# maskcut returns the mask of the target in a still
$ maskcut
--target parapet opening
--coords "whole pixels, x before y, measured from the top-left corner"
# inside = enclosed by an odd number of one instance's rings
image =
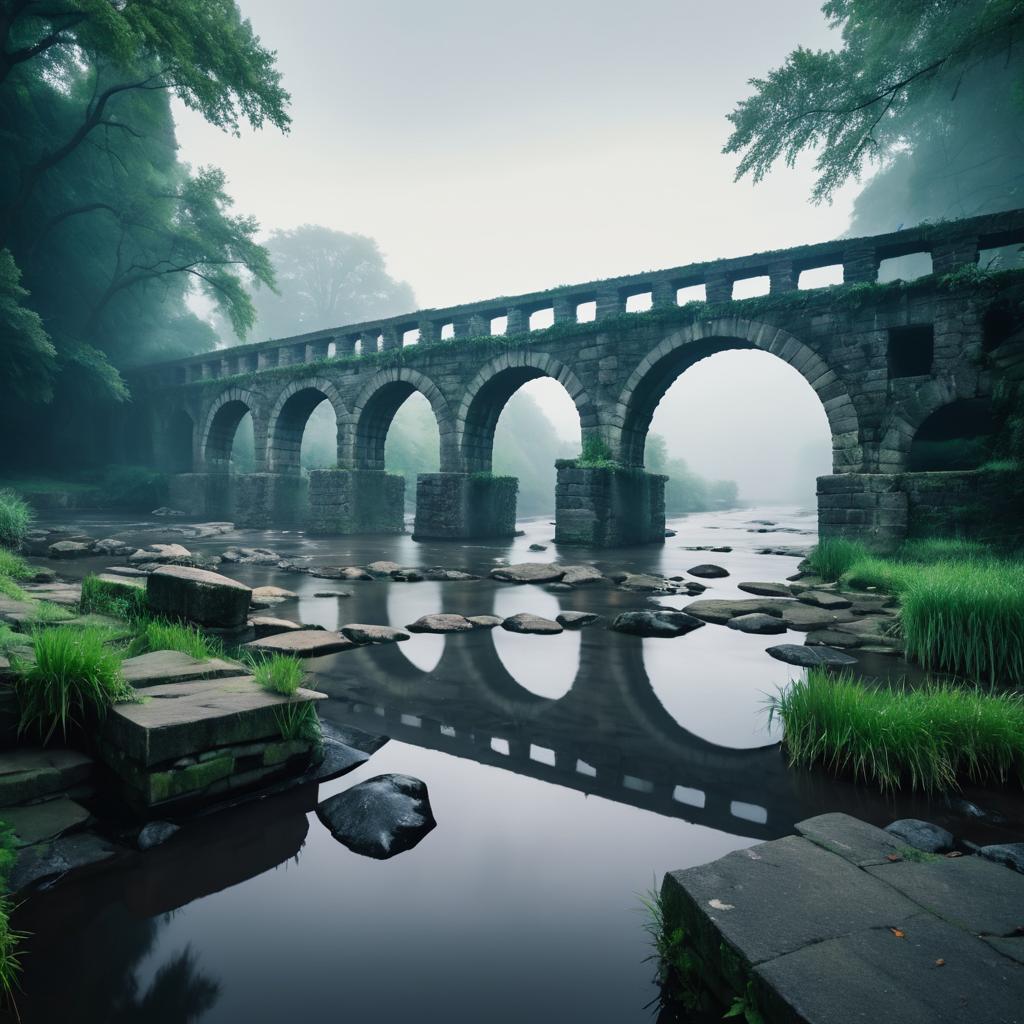
[[[798,278],[798,289],[803,290],[809,290],[834,286],[843,284],[844,274],[842,264],[833,264],[825,266],[810,268],[801,271]]]
[[[676,292],[676,303],[681,306],[691,302],[706,302],[706,285],[702,283],[678,288]]]
[[[592,322],[596,319],[596,301],[592,300],[577,305],[576,310],[576,321],[579,323]]]
[[[530,315],[529,320],[529,331],[542,330],[551,327],[554,322],[554,312],[553,307],[547,307],[533,311]]]
[[[733,282],[732,297],[733,301],[767,295],[770,290],[770,278],[766,275],[737,279]]]
[[[625,307],[626,312],[636,313],[645,312],[651,309],[653,304],[653,296],[651,291],[629,295],[626,300]]]
[[[880,284],[897,280],[910,281],[929,275],[933,272],[931,252],[922,251],[888,258],[881,260],[879,264],[877,280]]]

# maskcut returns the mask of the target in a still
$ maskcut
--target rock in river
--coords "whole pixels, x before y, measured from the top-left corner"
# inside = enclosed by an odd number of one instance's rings
[[[524,634],[545,635],[559,634],[563,631],[562,626],[551,620],[528,613],[519,613],[506,618],[502,623],[502,627],[509,632]]]
[[[980,850],[980,854],[988,859],[1002,864],[1024,874],[1024,843],[1007,843],[983,846]]]
[[[766,653],[777,660],[793,665],[810,668],[815,667],[845,667],[856,663],[856,659],[850,656],[826,646],[810,647],[797,644],[782,644],[767,648]]]
[[[565,573],[565,568],[549,563],[521,563],[516,565],[500,566],[492,569],[489,575],[493,578],[499,580],[520,583],[547,583],[560,581]]]
[[[410,639],[409,634],[391,627],[374,624],[353,623],[342,626],[340,631],[347,638],[356,644],[375,644],[405,641]]]
[[[943,853],[953,848],[954,836],[945,829],[931,823],[918,819],[900,819],[885,827],[885,831],[901,839],[913,848],[929,853]]]
[[[618,615],[613,622],[611,628],[616,631],[644,637],[678,637],[704,625],[703,621],[687,613],[669,609],[626,612]]]
[[[239,582],[219,574],[204,570],[180,566],[159,566],[147,578],[147,600],[153,611],[175,617],[180,617],[208,626],[230,628],[244,625],[251,600],[251,589]]]
[[[833,592],[814,590],[808,590],[799,594],[798,600],[805,604],[831,611],[846,609],[852,607],[852,601],[846,596]]]
[[[595,624],[601,621],[602,617],[595,613],[572,611],[565,611],[560,613],[556,617],[556,621],[564,627],[570,629],[578,629]]]
[[[448,613],[436,613],[422,616],[406,627],[410,632],[417,633],[439,633],[437,634],[472,631],[475,625],[461,615]]]
[[[501,617],[488,614],[467,616],[467,621],[472,625],[474,629],[492,629],[502,625],[504,620]]]
[[[703,564],[692,567],[688,570],[689,574],[701,578],[720,578],[727,577],[729,574],[727,570],[720,566],[712,564]]]
[[[318,804],[317,814],[336,839],[355,853],[378,859],[387,859],[416,846],[437,825],[431,809],[426,785],[420,780],[405,775],[387,774],[372,778]]]
[[[787,629],[786,625],[781,618],[763,613],[756,612],[737,616],[727,621],[726,626],[747,633],[764,635],[785,633]]]
[[[181,829],[179,825],[165,821],[152,821],[145,825],[140,832],[136,840],[136,844],[139,850],[145,851],[162,844]]]
[[[789,585],[773,582],[743,582],[738,584],[739,590],[758,596],[784,598],[790,598],[794,595]]]

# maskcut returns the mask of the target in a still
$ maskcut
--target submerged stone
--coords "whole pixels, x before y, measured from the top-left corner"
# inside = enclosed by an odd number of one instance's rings
[[[144,826],[136,840],[136,844],[139,850],[145,851],[162,844],[180,830],[180,826],[166,821],[153,821]]]
[[[427,787],[421,780],[404,775],[388,774],[370,779],[324,801],[317,806],[317,815],[336,839],[355,853],[378,859],[387,859],[415,847],[436,825],[430,805]]]

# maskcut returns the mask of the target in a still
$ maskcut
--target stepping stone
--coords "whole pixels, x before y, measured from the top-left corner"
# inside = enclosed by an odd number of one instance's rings
[[[520,634],[541,635],[553,635],[563,633],[563,628],[558,623],[546,618],[528,613],[518,613],[504,619],[501,627],[507,631]]]
[[[729,628],[747,633],[763,635],[784,633],[788,630],[785,622],[778,617],[762,613],[749,613],[728,620],[726,624]]]
[[[498,580],[519,583],[547,583],[560,581],[565,574],[565,568],[551,563],[521,563],[516,565],[500,566],[491,570],[489,574],[491,578]]]
[[[269,607],[299,597],[296,593],[286,589],[275,586],[265,586],[253,588],[251,595],[251,607],[257,608],[262,607]]]
[[[840,812],[829,812],[797,823],[794,828],[800,835],[858,867],[886,864],[892,856],[901,856],[904,845],[899,839],[886,831],[861,820]]]
[[[237,676],[245,670],[237,663],[217,658],[196,658],[184,652],[169,650],[159,650],[126,659],[122,663],[122,670],[126,681],[136,688],[144,688],[156,685],[193,680]]]
[[[211,571],[181,566],[159,566],[149,576],[147,582],[147,599],[153,611],[171,616],[184,618],[202,625],[228,628],[243,626],[248,612],[252,590],[240,582]]]
[[[276,634],[252,641],[244,645],[247,649],[259,652],[288,654],[298,657],[317,657],[351,649],[356,646],[351,640],[337,632],[318,629],[303,629],[298,631]]]
[[[472,625],[475,630],[484,629],[492,629],[501,625],[504,621],[502,617],[486,614],[469,616],[468,615],[467,620]]]
[[[826,646],[811,647],[797,644],[783,644],[767,648],[766,653],[777,660],[796,666],[809,668],[818,667],[840,668],[857,664],[857,659]]]
[[[468,632],[474,630],[474,625],[461,615],[446,613],[437,613],[422,616],[406,627],[411,633],[433,633],[442,634],[458,632]]]
[[[827,628],[841,623],[850,622],[855,618],[849,610],[830,610],[802,603],[798,600],[787,604],[782,610],[782,616],[787,625],[792,629],[799,631],[807,631],[815,629]]]
[[[163,544],[155,543],[148,548],[135,550],[128,558],[129,563],[169,562],[181,559],[188,559],[192,557],[191,552],[181,544]]]
[[[758,596],[786,598],[790,598],[794,595],[792,589],[786,584],[767,582],[744,582],[737,585],[739,590]]]
[[[980,848],[980,855],[994,862],[1007,866],[1020,873],[1024,873],[1024,843],[991,844]]]
[[[569,565],[563,567],[565,571],[560,582],[573,587],[604,584],[608,582],[606,578],[596,567],[589,565]]]
[[[143,767],[149,767],[181,758],[203,755],[218,748],[279,736],[278,712],[283,704],[326,699],[326,695],[300,687],[292,699],[263,689],[249,676],[186,681],[149,687],[144,703],[115,705],[107,713],[100,731],[104,744]]]
[[[613,621],[610,628],[615,631],[642,637],[675,638],[686,634],[704,625],[704,621],[684,612],[666,608],[655,610],[646,610],[621,613]]]
[[[19,807],[0,807],[0,820],[10,826],[17,837],[17,846],[22,847],[54,839],[85,824],[91,816],[88,810],[69,798],[64,796],[42,802]]]
[[[781,617],[784,611],[798,602],[792,601],[764,599],[740,599],[736,600],[704,599],[693,602],[685,606],[683,610],[689,614],[707,622],[724,625],[730,620],[744,614],[759,613]]]
[[[729,576],[729,572],[721,566],[710,564],[702,564],[693,567],[686,571],[691,575],[700,578],[723,578]]]
[[[570,629],[580,629],[597,623],[602,621],[602,616],[595,613],[572,611],[565,611],[560,613],[556,617],[556,621],[565,628]]]
[[[315,592],[313,596],[316,598],[349,598],[353,595],[348,591],[321,591],[319,592]]]
[[[375,644],[399,642],[409,640],[409,634],[391,627],[374,624],[353,623],[342,626],[341,631],[344,636],[354,643],[359,644]]]
[[[805,604],[828,610],[838,610],[850,608],[853,602],[848,598],[841,594],[819,590],[805,590],[798,596],[798,600]]]
[[[643,593],[657,593],[673,589],[671,582],[661,577],[644,574],[628,573],[619,585],[624,589],[631,591]]]
[[[269,636],[274,636],[282,633],[298,631],[311,628],[287,619],[264,616],[253,616],[247,622],[254,630],[256,639],[262,639]]]
[[[49,545],[48,552],[50,558],[57,559],[70,559],[90,556],[93,552],[91,543],[87,543],[70,540],[62,540]]]
[[[404,567],[394,561],[384,560],[379,560],[368,564],[365,568],[368,573],[377,576],[388,576],[395,572],[402,571]]]
[[[94,761],[85,755],[72,750],[22,748],[0,752],[0,805],[8,806],[38,799],[62,792],[90,781],[94,771]]]
[[[954,844],[954,836],[947,830],[926,821],[918,819],[900,819],[886,826],[885,831],[896,837],[914,849],[933,854],[943,853],[952,849]]]

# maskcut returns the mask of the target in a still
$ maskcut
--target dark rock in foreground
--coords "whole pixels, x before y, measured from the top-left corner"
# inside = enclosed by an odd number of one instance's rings
[[[154,570],[147,579],[147,599],[151,609],[155,612],[196,622],[202,625],[226,628],[239,627],[245,624],[252,593],[250,588],[230,578],[205,570],[181,566],[161,566]]]
[[[943,853],[953,848],[954,838],[950,832],[934,824],[918,819],[900,819],[885,827],[885,831],[899,838],[912,847],[927,853]]]
[[[702,564],[693,567],[688,570],[689,574],[701,578],[723,578],[729,576],[729,572],[721,566],[710,564]]]
[[[602,617],[596,613],[592,613],[575,611],[566,611],[559,613],[556,617],[556,621],[565,628],[572,629],[579,629],[600,622]]]
[[[856,659],[850,656],[826,646],[812,647],[796,644],[782,644],[768,648],[766,652],[775,659],[789,664],[807,668],[820,667],[838,668],[856,664]]]
[[[684,612],[668,609],[646,610],[622,613],[616,617],[611,626],[612,630],[642,637],[678,637],[704,625],[704,622]]]
[[[1024,843],[1013,843],[1011,844],[995,844],[982,847],[979,852],[983,857],[1011,868],[1024,874]]]
[[[387,774],[370,779],[328,799],[318,805],[317,814],[336,839],[355,853],[378,859],[387,859],[414,847],[437,826],[431,809],[426,785],[420,780],[405,775]]]

